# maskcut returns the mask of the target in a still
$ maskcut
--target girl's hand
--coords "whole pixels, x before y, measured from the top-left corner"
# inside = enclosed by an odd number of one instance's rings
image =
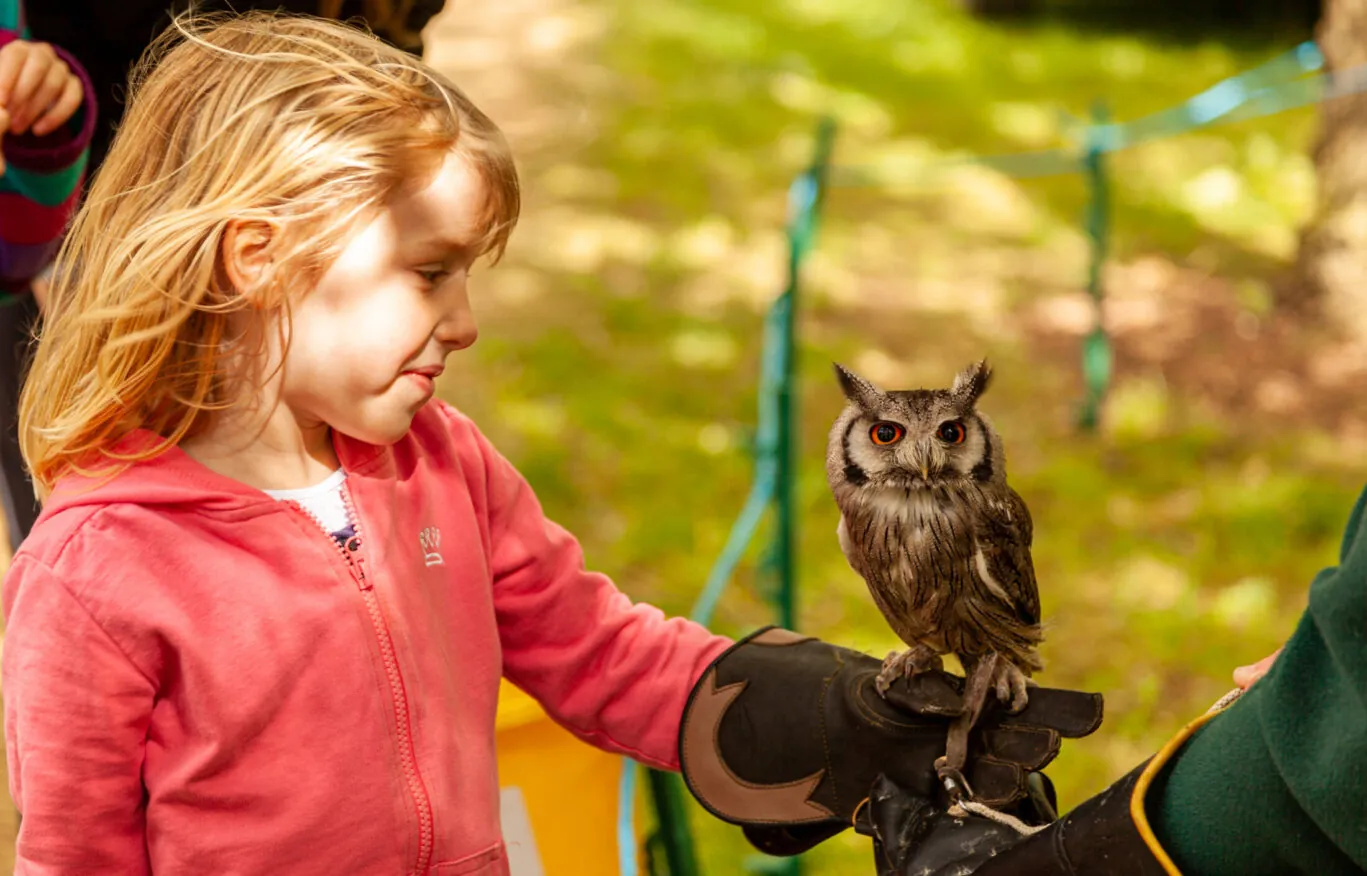
[[[82,82],[48,43],[17,40],[0,47],[0,108],[8,114],[8,125],[0,129],[0,133],[22,134],[30,130],[37,136],[49,134],[72,117],[80,106],[83,98]]]
[[[1283,649],[1279,648],[1272,654],[1253,664],[1237,668],[1233,674],[1234,683],[1242,690],[1246,690],[1269,670]]]

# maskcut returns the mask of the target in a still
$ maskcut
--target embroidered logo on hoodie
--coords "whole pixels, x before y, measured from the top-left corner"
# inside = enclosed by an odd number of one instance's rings
[[[438,550],[441,538],[440,531],[437,527],[428,527],[419,532],[419,541],[424,553],[424,561],[426,566],[443,565],[444,561]]]

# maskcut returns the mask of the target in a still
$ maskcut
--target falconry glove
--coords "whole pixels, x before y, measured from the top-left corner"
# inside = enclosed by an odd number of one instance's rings
[[[1134,820],[1132,806],[1146,763],[1042,829],[1026,837],[1010,826],[976,815],[956,817],[883,779],[875,785],[865,817],[860,818],[861,831],[874,837],[874,852],[878,876],[1085,876],[1166,876],[1170,871],[1159,861],[1165,854]]]
[[[944,751],[949,723],[963,711],[962,677],[931,671],[895,681],[883,696],[874,686],[883,664],[868,655],[777,628],[766,628],[732,646],[712,663],[691,692],[680,731],[680,762],[689,791],[717,818],[742,826],[751,843],[769,854],[796,855],[852,825],[858,810],[867,804],[874,781],[882,774],[911,795],[946,808],[951,803],[933,765]],[[1030,774],[1044,767],[1057,755],[1062,739],[1086,736],[1100,726],[1103,702],[1099,694],[1033,687],[1027,708],[1012,716],[994,699],[974,728],[965,775],[965,796],[994,808],[1010,807],[1030,795]]]
[[[881,774],[871,788],[869,801],[856,818],[855,828],[859,833],[872,837],[877,876],[967,876],[984,862],[1019,843],[1024,836],[1019,829],[1001,821],[964,813],[956,817],[937,804],[906,791]],[[1049,815],[1044,815],[1028,804],[1015,807],[1022,826],[1028,829],[1048,822],[1055,806],[1050,786]]]

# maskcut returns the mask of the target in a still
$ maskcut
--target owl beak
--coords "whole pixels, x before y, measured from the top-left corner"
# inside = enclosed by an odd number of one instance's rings
[[[923,481],[928,481],[930,473],[934,467],[934,452],[932,448],[919,441],[913,451],[912,459],[910,459],[922,475]]]

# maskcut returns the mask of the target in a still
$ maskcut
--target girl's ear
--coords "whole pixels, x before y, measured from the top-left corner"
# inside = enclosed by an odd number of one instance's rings
[[[225,278],[235,292],[250,302],[255,307],[262,307],[268,303],[265,297],[269,289],[269,281],[274,271],[274,258],[281,239],[281,228],[277,223],[263,220],[230,220],[225,228],[221,243],[221,264]]]

